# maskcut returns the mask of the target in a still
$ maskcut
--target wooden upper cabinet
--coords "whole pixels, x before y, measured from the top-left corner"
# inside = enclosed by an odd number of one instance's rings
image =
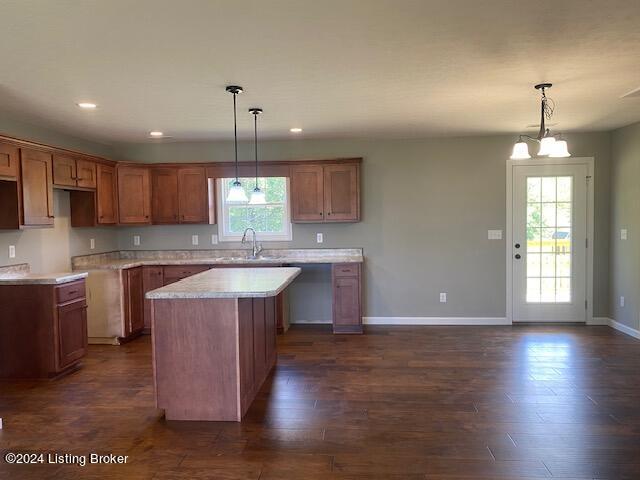
[[[183,168],[169,167],[151,169],[152,199],[152,215],[153,223],[160,224],[193,223],[208,223],[208,192],[206,172],[204,167]]]
[[[96,188],[97,184],[97,172],[96,163],[92,161],[88,160],[78,159],[76,162],[76,168],[77,186],[85,188]]]
[[[180,218],[180,223],[208,223],[208,198],[207,179],[204,167],[195,167],[193,168],[180,168],[178,171],[179,212]]]
[[[151,223],[151,202],[150,179],[150,173],[148,167],[122,166],[117,167],[118,193],[118,202],[119,224],[144,224]]]
[[[290,172],[291,178],[291,205],[292,221],[297,223],[330,222],[356,222],[360,220],[359,178],[359,164],[351,163],[338,163],[326,165],[309,165],[291,166]]]
[[[19,150],[18,148],[11,145],[0,143],[0,177],[7,177],[12,179],[17,178],[18,174]]]
[[[53,182],[55,186],[67,187],[96,188],[96,163],[92,161],[78,158],[67,155],[57,154],[53,154]]]
[[[359,192],[358,165],[354,164],[340,164],[336,165],[328,165],[324,166],[324,210],[326,222],[354,222],[359,221],[360,217],[359,210]]]
[[[178,173],[176,168],[152,168],[151,173],[152,207],[152,217],[153,223],[160,224],[170,224],[179,222],[178,203]]]
[[[108,165],[100,164],[97,167],[97,188],[96,192],[97,216],[97,224],[116,224],[118,219],[117,204],[117,195],[116,168]]]
[[[77,184],[77,173],[76,160],[74,157],[56,154],[53,154],[53,184],[61,186],[71,186],[75,187]]]
[[[301,165],[290,167],[291,183],[291,210],[293,222],[321,222],[325,219],[324,212],[324,192],[323,169],[322,165]]]
[[[38,150],[20,149],[20,158],[22,193],[22,215],[23,225],[28,226],[52,225],[54,217],[53,210],[52,155]]]

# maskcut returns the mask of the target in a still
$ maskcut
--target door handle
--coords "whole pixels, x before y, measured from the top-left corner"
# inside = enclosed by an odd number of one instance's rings
[[[520,254],[516,254],[515,257],[515,259],[519,259],[517,260],[521,259],[521,255]]]

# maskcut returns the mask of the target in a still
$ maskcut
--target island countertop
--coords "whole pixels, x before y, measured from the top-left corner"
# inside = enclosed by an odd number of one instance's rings
[[[276,296],[286,288],[300,273],[301,269],[297,267],[269,267],[265,268],[235,268],[213,269],[191,276],[166,286],[151,291],[146,294],[146,298],[154,300],[165,299],[201,299],[224,298],[262,298]]]

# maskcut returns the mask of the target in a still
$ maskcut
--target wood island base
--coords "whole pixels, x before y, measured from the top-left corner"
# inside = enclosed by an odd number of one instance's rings
[[[154,377],[157,407],[165,410],[165,419],[170,420],[218,421],[241,421],[276,362],[276,297],[258,298],[152,299],[152,332]]]

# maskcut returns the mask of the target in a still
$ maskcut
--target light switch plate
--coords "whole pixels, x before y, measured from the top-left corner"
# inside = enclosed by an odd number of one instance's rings
[[[625,298],[624,296],[620,296],[619,303],[620,307],[624,307],[625,305]]]
[[[90,240],[90,248],[91,250],[95,249],[95,240],[96,239],[92,238]]]
[[[440,298],[439,296],[440,302],[441,303],[446,303],[447,301],[447,293],[445,292],[441,293],[440,294]]]
[[[14,245],[9,245],[8,254],[10,259],[11,258],[15,258],[16,254],[16,250]]]
[[[211,244],[218,244],[218,235],[216,234],[212,234],[211,237]]]
[[[628,234],[627,229],[621,229],[620,232],[620,239],[623,240],[627,240],[628,236]]]
[[[317,243],[323,243],[323,233],[317,233],[316,236]]]
[[[488,230],[488,237],[486,237],[490,240],[501,240],[502,238],[502,230]]]
[[[192,235],[191,239],[192,243],[192,245],[197,246],[199,243],[199,236],[197,235]]]
[[[139,246],[141,241],[140,236],[141,235],[134,235],[133,238],[133,242],[134,246]]]

